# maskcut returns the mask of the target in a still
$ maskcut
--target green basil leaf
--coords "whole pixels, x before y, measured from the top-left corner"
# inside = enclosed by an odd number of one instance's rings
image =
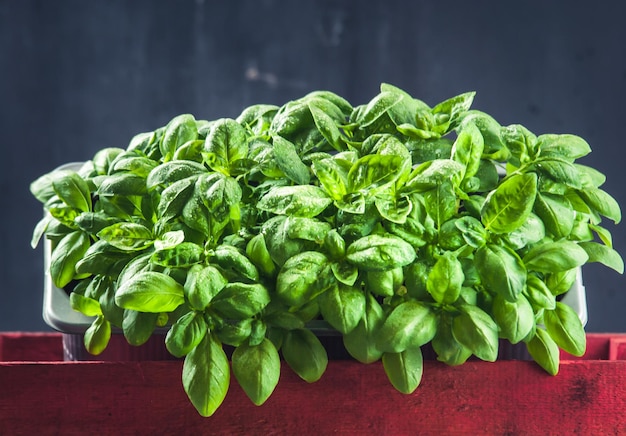
[[[130,345],[137,346],[141,345],[147,342],[156,328],[159,313],[154,313],[140,312],[133,310],[125,310],[124,312],[122,326],[125,338]]]
[[[237,319],[249,318],[259,313],[270,301],[270,296],[266,287],[261,284],[248,284],[234,282],[236,283],[227,283],[211,302],[211,308],[225,317]]]
[[[555,182],[564,184],[573,188],[578,189],[582,188],[581,177],[576,167],[571,163],[560,159],[546,158],[541,158],[535,161],[534,166],[538,172],[550,178]]]
[[[39,242],[44,234],[46,234],[50,224],[56,221],[51,215],[46,214],[36,225],[33,232],[31,239],[31,246],[34,250],[38,246]]]
[[[366,297],[365,313],[355,328],[343,335],[343,342],[346,349],[352,357],[363,363],[371,363],[380,359],[383,353],[376,346],[376,338],[378,331],[384,320],[384,314],[382,308],[374,296],[369,293]]]
[[[102,315],[102,310],[98,301],[94,299],[86,297],[82,295],[72,292],[70,295],[70,304],[73,309],[87,316],[97,316]]]
[[[136,151],[141,152],[154,159],[161,159],[159,144],[164,131],[164,126],[154,131],[150,132],[144,132],[134,135],[129,142],[126,150],[117,148],[106,148],[97,153],[93,160],[96,172],[100,175],[107,174],[111,164],[116,157],[126,151]]]
[[[263,320],[259,319],[254,319],[251,324],[251,332],[248,341],[248,345],[252,346],[256,346],[261,344],[266,337],[267,331],[267,324]]]
[[[525,264],[514,251],[509,248],[493,244],[487,244],[476,251],[474,263],[485,288],[495,294],[500,294],[508,301],[515,302],[526,285],[527,272]]]
[[[272,120],[269,131],[284,137],[309,128],[313,123],[312,117],[306,101],[292,101],[281,107]]]
[[[349,191],[354,192],[362,190],[372,191],[381,190],[395,182],[400,175],[404,162],[401,156],[395,155],[384,155],[373,154],[363,156],[356,161],[350,169],[347,176],[348,180]]]
[[[585,250],[589,257],[587,262],[599,262],[621,274],[624,272],[624,262],[620,254],[612,248],[596,242],[582,242],[578,245]]]
[[[346,262],[331,262],[331,268],[334,276],[339,282],[344,284],[348,286],[353,286],[356,282],[359,272],[357,267]]]
[[[376,208],[380,214],[385,220],[400,224],[403,224],[410,213],[413,205],[407,196],[401,196],[399,197],[390,193],[382,193],[375,197],[375,204]]]
[[[365,282],[366,290],[373,294],[385,297],[389,297],[395,295],[396,285],[394,278],[394,270],[374,271],[375,270],[366,271]]]
[[[150,258],[152,254],[150,252],[137,256],[125,262],[123,268],[118,275],[117,280],[120,283],[127,281],[132,277],[140,272],[148,270],[151,266],[150,262]],[[93,246],[100,244],[100,241],[93,245]],[[103,242],[108,245],[104,240]]]
[[[534,209],[537,215],[541,218],[544,223],[546,230],[557,239],[567,237],[571,232],[573,227],[576,214],[567,198],[560,196],[547,193],[539,193],[536,198]]]
[[[84,212],[75,218],[74,222],[80,229],[92,235],[95,235],[103,229],[120,221],[119,218],[109,216],[101,210],[97,212]]]
[[[98,287],[104,288],[104,290],[99,297],[99,301],[103,316],[113,325],[121,328],[123,324],[124,310],[115,304],[115,296],[116,286],[109,277],[97,276],[92,282],[100,281],[98,282],[102,284]]]
[[[518,124],[503,127],[501,130],[501,136],[502,140],[512,155],[510,160],[515,166],[519,166],[529,160],[531,156],[535,155],[537,139],[535,135],[523,126]]]
[[[269,127],[269,124],[279,108],[278,106],[265,104],[257,104],[245,108],[242,112],[236,119],[238,123],[251,129],[255,134],[259,134],[264,131]]]
[[[339,234],[337,230],[332,229],[325,234],[323,242],[323,246],[330,258],[336,260],[342,259],[345,255],[345,251],[346,245],[344,238]]]
[[[180,230],[174,230],[163,233],[159,238],[154,241],[154,248],[157,250],[162,250],[172,248],[178,245],[184,241],[185,235],[184,231]]]
[[[589,257],[585,250],[575,242],[562,240],[563,241],[549,242],[534,246],[523,258],[524,263],[528,269],[540,272],[559,272],[569,270],[581,266],[587,262]]]
[[[355,121],[359,124],[361,128],[367,127],[379,119],[387,111],[402,100],[403,96],[393,92],[383,91],[373,98],[363,110]]]
[[[464,93],[446,100],[433,107],[432,112],[434,114],[443,114],[447,115],[447,123],[444,125],[450,125],[454,126],[459,116],[470,108],[476,93],[475,91]]]
[[[526,295],[532,306],[538,309],[544,309],[551,310],[555,308],[555,302],[556,304],[555,296],[550,289],[542,279],[532,274],[527,277],[527,282]]]
[[[456,340],[479,358],[483,360],[492,362],[496,360],[498,353],[498,329],[497,325],[489,315],[481,309],[477,307],[468,305],[459,306],[460,312],[452,321],[452,332]]]
[[[578,191],[578,194],[591,209],[599,214],[604,216],[612,220],[617,224],[621,221],[621,210],[619,205],[613,197],[601,189],[597,188],[590,188]]]
[[[121,250],[138,251],[146,248],[153,244],[153,239],[152,232],[146,227],[140,224],[125,222],[119,222],[105,228],[100,231],[97,236],[101,239],[106,241],[111,245]]]
[[[310,92],[303,98],[309,102],[313,102],[319,106],[324,101],[332,103],[332,106],[324,105],[320,106],[326,112],[335,116],[344,118],[349,116],[352,113],[353,109],[352,105],[344,98],[330,91],[324,90],[318,90]],[[332,111],[331,108],[335,108]]]
[[[130,196],[134,195],[141,196],[147,194],[146,180],[145,178],[131,173],[118,173],[104,177],[97,189],[97,194],[101,196]]]
[[[217,333],[217,338],[225,344],[236,347],[248,341],[252,333],[253,318],[246,318],[244,319],[229,319],[223,320]]]
[[[486,229],[494,233],[507,233],[513,231],[521,226],[525,222],[532,210],[537,190],[537,178],[536,174],[530,173],[514,175],[504,181],[493,191],[488,196],[481,212],[481,220]]]
[[[329,144],[336,150],[341,151],[344,147],[341,138],[341,133],[335,120],[322,109],[324,108],[318,107],[320,103],[309,102],[308,106],[311,112],[314,121],[317,128]]]
[[[548,287],[553,295],[557,296],[562,294],[570,290],[574,283],[577,277],[578,273],[578,268],[573,268],[565,271],[547,274],[546,277],[545,282]]]
[[[121,250],[115,247],[104,240],[99,240],[89,247],[80,260],[76,264],[75,269],[77,274],[102,274],[113,277],[116,277],[130,260],[134,257],[136,253],[126,250]]]
[[[146,181],[146,185],[148,189],[152,189],[158,186],[168,186],[184,179],[206,173],[207,171],[205,166],[196,162],[185,160],[176,160],[163,163],[155,167],[148,175]]]
[[[404,144],[410,153],[412,158],[412,163],[417,165],[436,160],[449,160],[451,156],[451,152],[453,141],[447,138],[436,138],[434,139],[426,139],[420,140],[414,139],[410,139]]]
[[[50,262],[50,272],[54,285],[59,288],[64,288],[76,275],[76,266],[88,249],[90,245],[89,237],[83,231],[74,231],[64,236],[53,249]]]
[[[448,315],[444,314],[440,318],[436,334],[432,341],[432,346],[437,355],[437,360],[441,361],[448,365],[455,366],[463,364],[472,354],[472,352],[457,341],[454,337],[452,330],[452,324]]]
[[[160,149],[162,156],[169,160],[178,147],[189,141],[196,139],[198,134],[195,118],[189,114],[181,114],[172,119],[167,125],[160,143]]]
[[[439,258],[429,273],[427,281],[427,289],[436,302],[446,304],[451,304],[455,302],[460,295],[462,285],[464,281],[464,276],[463,269],[460,262],[452,252],[445,252]]]
[[[99,355],[105,350],[109,342],[111,335],[111,324],[101,315],[99,315],[85,332],[84,337],[84,345],[88,352],[93,355]]]
[[[361,269],[364,270],[382,271],[404,266],[410,264],[415,259],[416,255],[415,251],[411,245],[397,236],[368,235],[357,240],[348,246],[346,254],[346,260]]]
[[[280,376],[280,358],[275,346],[269,339],[265,338],[257,345],[251,346],[247,344],[243,344],[236,348],[232,356],[232,371],[239,384],[253,403],[258,406],[263,404],[270,396],[278,383]]]
[[[452,159],[458,162],[464,166],[464,171],[463,178],[467,179],[475,175],[479,168],[484,147],[484,141],[480,132],[476,126],[472,124],[468,124],[460,131],[452,149]]]
[[[607,229],[603,227],[597,225],[589,224],[589,228],[595,232],[603,243],[608,247],[613,248],[612,237],[611,232]]]
[[[65,175],[65,170],[55,170],[39,177],[30,184],[29,188],[32,195],[44,205],[54,197],[58,197],[54,189],[53,185],[55,178],[61,178]]]
[[[574,163],[574,165],[578,171],[578,172],[581,177],[581,181],[583,189],[594,188],[598,188],[603,185],[606,181],[606,176],[595,168],[585,165]]]
[[[484,153],[490,155],[502,151],[505,147],[501,135],[502,128],[498,122],[491,116],[483,112],[476,110],[468,110],[461,114],[460,128],[463,129],[467,123],[476,126],[484,139]]]
[[[311,218],[316,216],[322,212],[332,201],[322,189],[318,187],[310,185],[296,186],[274,187],[266,194],[261,199],[257,204],[257,208],[277,214],[298,216]]]
[[[403,190],[407,192],[425,192],[445,182],[456,181],[460,181],[465,169],[464,165],[454,160],[442,158],[428,161],[421,164],[414,169],[405,184]]]
[[[365,195],[360,192],[346,195],[342,200],[335,200],[334,204],[339,209],[350,214],[361,215],[366,212],[366,202]]]
[[[203,247],[191,242],[184,242],[173,247],[157,251],[152,254],[151,262],[155,264],[167,267],[188,267],[192,265],[197,264],[203,261],[205,257]]]
[[[509,340],[512,344],[516,344],[527,337],[535,326],[535,321],[533,308],[526,298],[522,295],[518,296],[517,300],[513,302],[506,300],[502,295],[498,294],[493,301],[493,316],[500,330],[500,336]]]
[[[258,234],[251,239],[246,246],[246,255],[258,269],[260,273],[268,277],[273,277],[276,272],[276,267],[267,248],[264,236],[262,234]]]
[[[325,349],[319,340],[310,330],[304,329],[295,329],[287,332],[282,347],[283,357],[292,370],[301,378],[309,383],[319,380],[325,371],[328,363],[328,357]]]
[[[403,135],[413,139],[424,139],[439,138],[440,134],[436,132],[429,131],[415,127],[415,126],[409,123],[403,123],[396,126],[397,130]]]
[[[294,144],[278,135],[277,135],[273,137],[273,147],[274,157],[278,166],[289,179],[299,185],[305,185],[309,183],[310,179],[310,174],[309,169],[302,161],[298,155]]]
[[[293,239],[300,239],[319,243],[323,241],[325,237],[330,231],[332,227],[329,223],[312,218],[296,217],[288,217],[288,236]]]
[[[543,318],[546,330],[550,336],[560,348],[573,355],[577,356],[581,356],[585,353],[586,345],[586,338],[584,328],[577,313],[570,307],[563,303],[557,301],[555,309],[544,311]]]
[[[429,242],[430,238],[434,232],[434,224],[429,216],[423,220],[417,219],[409,215],[403,224],[399,224],[391,222],[385,223],[387,228],[390,233],[401,238],[415,247],[421,247],[425,245]]]
[[[320,311],[323,317],[330,325],[343,334],[347,333],[354,329],[365,314],[366,299],[364,293],[358,288],[341,284],[332,288],[319,296],[318,300]]]
[[[348,172],[338,163],[336,159],[330,158],[315,160],[313,163],[313,170],[321,185],[325,192],[334,200],[341,200],[348,192]]]
[[[189,141],[177,148],[172,157],[173,161],[189,161],[193,162],[202,163],[203,159],[202,153],[204,149],[205,141],[205,137],[201,136],[201,132],[199,130],[199,139]]]
[[[223,244],[217,247],[213,252],[211,257],[211,261],[220,266],[225,274],[233,279],[241,278],[256,282],[259,278],[259,274],[254,264],[243,254],[235,247]]]
[[[208,331],[208,327],[206,322],[202,313],[193,311],[186,314],[179,318],[172,326],[168,332],[165,339],[165,343],[168,350],[172,355],[179,358],[184,356],[191,352],[204,338]]]
[[[486,243],[487,234],[480,221],[470,216],[464,216],[454,221],[455,226],[461,233],[463,240],[472,247],[478,248]]]
[[[411,170],[411,154],[404,144],[396,136],[389,134],[376,134],[371,136],[363,143],[361,153],[363,155],[366,142],[372,141],[372,144],[367,146],[371,148],[371,154],[401,156],[403,163],[397,183],[404,183],[410,174]]]
[[[140,155],[133,151],[129,151],[118,155],[110,167],[109,174],[124,172],[132,173],[141,177],[146,178],[150,173],[158,164],[158,162],[152,159]]]
[[[230,368],[228,359],[219,340],[211,334],[206,334],[203,340],[185,357],[182,374],[182,380],[184,389],[192,403],[201,416],[208,417],[214,414],[222,403],[227,393],[230,382]]]
[[[416,299],[421,300],[428,299],[430,295],[427,290],[427,280],[432,267],[425,261],[417,261],[412,263],[404,268],[404,284],[407,290],[408,295]]]
[[[496,188],[499,181],[499,177],[497,167],[493,162],[485,160],[481,160],[479,164],[478,169],[476,173],[473,178],[477,178],[479,181],[478,187],[477,185],[474,190],[465,189],[466,192],[487,192],[492,190]]]
[[[437,327],[437,316],[428,306],[420,302],[411,300],[402,303],[394,308],[385,321],[378,332],[376,339],[376,347],[381,351],[393,353],[398,353],[411,348],[418,347],[427,343],[434,337]]]
[[[423,370],[423,359],[421,350],[418,346],[403,351],[399,353],[384,353],[382,357],[383,366],[386,374],[392,385],[400,392],[405,394],[409,394],[415,391],[421,381]]]
[[[91,195],[89,187],[86,181],[74,171],[64,170],[66,171],[58,171],[56,176],[52,178],[52,184],[54,191],[63,202],[69,206],[84,212],[91,210]]]
[[[537,137],[537,146],[540,152],[541,157],[547,157],[567,160],[571,162],[577,159],[585,156],[591,152],[591,148],[585,140],[577,136],[569,134],[545,134]]]
[[[447,221],[455,215],[458,210],[459,204],[459,200],[456,195],[453,184],[448,181],[437,185],[436,187],[424,193],[425,206],[428,213],[438,227],[440,227]]]
[[[261,232],[264,236],[266,247],[273,261],[280,267],[291,257],[302,252],[316,249],[315,244],[310,242],[291,238],[288,236],[289,220],[286,216],[280,215],[269,219],[263,223]]]
[[[560,354],[558,346],[545,329],[537,328],[534,336],[526,343],[528,351],[532,358],[547,372],[552,375],[556,375],[558,373],[559,367]]]
[[[204,310],[215,296],[224,288],[228,282],[216,267],[211,265],[207,266],[197,265],[193,265],[188,271],[184,287],[184,293],[191,307],[196,310]]]
[[[205,198],[198,188],[197,183],[196,186],[184,205],[182,205],[182,211],[177,211],[178,217],[189,227],[209,237],[214,237],[222,229],[227,225],[227,219],[223,216],[211,216],[205,204]]]
[[[545,238],[546,234],[544,223],[538,216],[533,213],[531,213],[524,224],[504,237],[504,239],[511,248],[518,250],[539,242]]]
[[[288,304],[292,306],[300,306],[312,300],[316,297],[329,289],[337,283],[332,272],[329,261],[324,254],[312,251],[307,251],[296,255],[290,258],[286,261],[276,279],[276,291],[279,297]]]
[[[162,273],[147,271],[139,274],[133,277],[128,281],[120,284],[117,291],[115,299],[117,305],[123,308],[144,312],[158,313],[159,312],[171,312],[184,303],[184,295],[183,286],[178,283],[172,278]]]
[[[275,327],[286,330],[290,330],[297,329],[305,327],[305,321],[297,314],[290,312],[279,311],[275,311],[264,315],[263,320],[268,326]]]
[[[238,160],[246,158],[248,153],[247,131],[237,122],[231,119],[223,118],[215,122],[212,126],[211,130],[206,139],[205,146],[205,159],[210,168],[225,174],[229,174],[229,169],[232,163]]]

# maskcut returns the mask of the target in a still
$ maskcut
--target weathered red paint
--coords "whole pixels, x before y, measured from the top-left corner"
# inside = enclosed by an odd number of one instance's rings
[[[516,361],[487,362],[473,361],[453,368],[433,361],[425,362],[423,384],[411,395],[399,394],[387,381],[381,363],[366,365],[349,361],[333,361],[320,381],[310,385],[301,380],[285,366],[279,384],[270,399],[261,407],[254,406],[234,381],[223,404],[212,418],[200,418],[185,396],[180,380],[181,362],[62,362],[61,337],[57,334],[0,334],[0,434],[142,434],[315,435],[338,434],[344,435],[487,434],[626,434],[626,335],[588,334],[587,354],[582,358],[573,358],[564,353],[559,374],[552,378],[532,362]]]

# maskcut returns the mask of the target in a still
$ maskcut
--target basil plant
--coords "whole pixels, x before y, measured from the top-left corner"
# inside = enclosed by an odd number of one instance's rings
[[[260,104],[246,108],[236,119],[198,120],[188,113],[174,118],[166,126],[135,136],[126,148],[103,148],[78,171],[56,170],[31,183],[31,191],[47,212],[34,230],[33,247],[43,234],[52,242],[50,272],[55,286],[69,290],[71,307],[94,319],[84,336],[85,347],[95,355],[105,349],[114,328],[122,331],[130,345],[140,345],[159,329],[171,354],[184,359],[181,383],[200,415],[211,416],[224,400],[232,374],[254,404],[264,403],[278,384],[282,361],[308,383],[320,379],[329,359],[310,321],[321,320],[339,332],[348,353],[360,363],[380,361],[392,385],[402,393],[414,392],[422,377],[422,347],[429,344],[439,361],[458,366],[471,357],[494,362],[501,339],[524,344],[535,361],[551,375],[559,370],[559,348],[580,357],[585,351],[585,331],[576,313],[558,298],[573,285],[578,269],[587,262],[599,262],[621,273],[624,265],[602,220],[621,221],[618,202],[601,188],[605,175],[576,161],[592,151],[585,140],[569,134],[536,135],[521,125],[502,126],[487,113],[470,109],[475,92],[461,94],[431,107],[390,84],[382,84],[378,96],[357,107],[330,91],[316,91],[280,107]]]

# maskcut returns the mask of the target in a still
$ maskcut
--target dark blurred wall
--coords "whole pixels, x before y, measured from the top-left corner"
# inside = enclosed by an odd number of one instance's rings
[[[588,140],[594,152],[583,160],[608,175],[605,187],[626,209],[626,176],[622,132],[626,116],[626,2],[540,1],[511,2],[449,0],[445,2],[388,0],[363,2],[343,0],[293,1],[212,1],[206,0],[160,1],[0,0],[0,139],[3,167],[0,173],[2,198],[0,330],[47,330],[40,315],[43,283],[42,248],[30,249],[31,230],[41,216],[41,207],[30,195],[28,187],[31,180],[65,162],[89,159],[100,147],[125,146],[135,133],[156,129],[177,114],[189,112],[200,118],[236,117],[243,108],[254,103],[281,104],[316,89],[331,89],[356,105],[366,102],[377,93],[380,82],[391,82],[430,104],[468,90],[477,90],[474,108],[490,113],[502,124],[521,123],[536,133],[574,133]],[[624,278],[609,269],[592,264],[583,269],[589,307],[588,331],[626,331]],[[614,243],[619,252],[626,253],[626,229],[606,224],[614,232]]]

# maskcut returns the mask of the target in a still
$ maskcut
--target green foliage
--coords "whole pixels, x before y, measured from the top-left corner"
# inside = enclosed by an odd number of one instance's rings
[[[601,188],[606,178],[596,170],[575,161],[592,151],[583,139],[573,135],[536,135],[521,125],[501,126],[492,116],[470,108],[476,94],[469,91],[431,107],[395,86],[382,83],[379,95],[357,107],[330,91],[316,91],[282,106],[257,105],[244,109],[237,119],[200,120],[182,113],[161,128],[134,136],[127,148],[104,148],[78,170],[56,170],[33,181],[30,192],[44,205],[45,217],[34,227],[32,246],[44,235],[51,241],[50,276],[58,288],[76,282],[69,300],[73,308],[94,319],[85,336],[85,346],[94,355],[105,349],[114,326],[135,346],[146,342],[159,326],[166,329],[165,343],[171,354],[184,359],[182,385],[199,414],[210,417],[221,404],[229,386],[231,369],[223,345],[234,346],[231,371],[254,405],[264,403],[276,387],[282,366],[279,356],[302,378],[311,383],[322,377],[329,359],[312,326],[321,321],[338,332],[349,355],[363,363],[381,361],[392,386],[407,394],[416,389],[422,377],[422,346],[431,343],[439,361],[458,366],[472,355],[491,362],[497,358],[499,339],[525,343],[532,357],[550,374],[558,372],[559,348],[578,356],[585,351],[584,329],[576,313],[555,298],[570,289],[581,266],[596,261],[622,274],[625,265],[603,220],[621,221],[621,210],[615,199]]]

